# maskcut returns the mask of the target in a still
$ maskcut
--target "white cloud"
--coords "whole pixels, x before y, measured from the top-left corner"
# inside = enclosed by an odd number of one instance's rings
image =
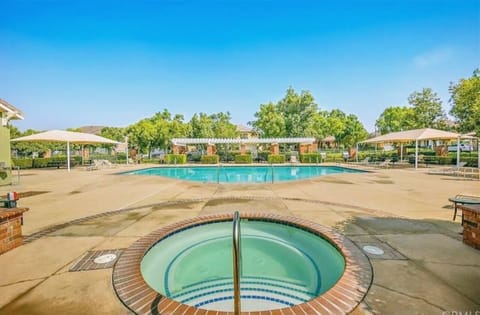
[[[414,57],[413,61],[416,66],[420,68],[424,68],[436,65],[441,64],[449,60],[453,54],[452,48],[438,48],[418,55]]]

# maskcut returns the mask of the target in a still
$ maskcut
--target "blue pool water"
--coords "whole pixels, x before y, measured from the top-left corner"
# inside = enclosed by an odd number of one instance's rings
[[[241,272],[240,279],[241,285],[242,311],[254,311],[282,308],[303,303],[327,291],[338,281],[345,269],[345,260],[341,253],[325,239],[309,232],[295,227],[271,222],[248,220],[242,220],[241,249]],[[174,234],[160,241],[147,252],[141,263],[141,273],[148,285],[161,294],[188,305],[206,309],[228,311],[233,311],[232,250],[232,222],[216,222],[193,227]]]
[[[344,173],[359,173],[364,171],[334,166],[238,166],[199,166],[185,167],[160,167],[138,170],[125,173],[124,174],[140,175],[161,176],[185,180],[210,183],[268,183],[282,181],[290,181],[310,178],[325,175]]]

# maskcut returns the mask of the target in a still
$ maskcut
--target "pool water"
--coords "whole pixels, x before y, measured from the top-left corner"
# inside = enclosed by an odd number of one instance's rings
[[[287,225],[265,221],[241,220],[241,292],[242,310],[265,310],[282,308],[303,303],[321,294],[333,286],[341,276],[345,268],[345,260],[341,253],[330,243],[321,237],[302,229]],[[161,294],[185,304],[205,309],[233,311],[232,230],[232,221],[203,224],[178,232],[160,241],[149,250],[141,262],[141,270],[143,278],[150,287]]]
[[[269,183],[281,181],[288,181],[304,179],[325,175],[344,173],[358,173],[364,171],[341,167],[331,166],[214,166],[185,167],[160,167],[138,170],[125,173],[123,174],[142,175],[161,176],[179,179],[210,183]]]

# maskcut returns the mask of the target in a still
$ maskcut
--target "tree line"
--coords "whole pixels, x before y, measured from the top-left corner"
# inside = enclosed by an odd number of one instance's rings
[[[312,94],[308,91],[297,92],[290,86],[280,101],[260,104],[258,111],[254,114],[254,120],[248,123],[260,137],[313,137],[321,139],[332,135],[341,147],[350,147],[367,138],[368,133],[356,115],[346,113],[339,109],[323,110],[317,105]],[[480,135],[480,70],[476,69],[471,77],[451,83],[449,89],[451,96],[449,102],[451,106],[450,113],[455,119],[455,125],[450,124],[439,97],[432,89],[428,88],[413,92],[408,98],[408,106],[392,106],[385,109],[376,121],[376,130],[382,134],[390,132],[429,127],[445,130],[453,130],[464,133],[474,131]],[[165,109],[151,117],[145,118],[124,128],[114,127],[104,127],[100,135],[123,143],[127,135],[130,147],[138,148],[141,153],[150,154],[152,150],[158,148],[168,151],[171,145],[171,139],[184,137],[197,138],[238,138],[237,128],[231,121],[230,112],[222,112],[211,114],[197,113],[187,122],[182,114],[173,114]],[[24,155],[62,147],[62,145],[52,144],[14,142],[11,147]],[[21,132],[15,127],[9,124],[12,139],[38,132],[31,129]]]

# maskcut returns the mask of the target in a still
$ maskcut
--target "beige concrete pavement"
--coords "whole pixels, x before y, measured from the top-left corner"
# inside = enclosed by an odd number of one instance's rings
[[[30,207],[24,218],[24,234],[32,234],[71,220],[116,210],[125,210],[117,214],[95,218],[52,230],[45,236],[0,256],[0,314],[122,314],[128,312],[116,297],[111,284],[111,269],[69,272],[70,267],[88,250],[126,248],[140,237],[169,224],[198,215],[238,210],[268,212],[300,217],[335,228],[358,244],[379,244],[391,249],[400,259],[371,258],[374,274],[373,284],[357,314],[450,314],[444,312],[480,310],[480,252],[461,243],[460,219],[452,223],[448,198],[460,192],[480,193],[480,182],[445,176],[429,175],[422,171],[389,169],[360,174],[342,174],[295,182],[253,185],[227,185],[205,184],[148,176],[117,175],[130,168],[119,168],[88,172],[83,169],[73,169],[70,174],[64,170],[35,170],[21,171],[20,185],[0,187],[0,194],[12,190],[23,192],[45,192],[20,199],[19,206]]]

